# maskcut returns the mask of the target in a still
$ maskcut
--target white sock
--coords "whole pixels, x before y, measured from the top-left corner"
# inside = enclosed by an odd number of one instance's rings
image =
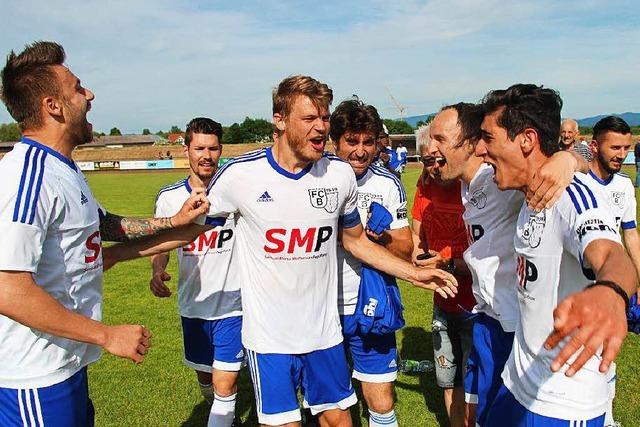
[[[237,392],[229,396],[225,397],[220,396],[214,393],[214,400],[210,412],[207,427],[230,427],[234,421],[236,400]]]
[[[369,427],[398,427],[397,419],[395,413],[393,409],[385,414],[380,414],[373,411],[369,409]]]
[[[213,404],[214,398],[213,387],[211,383],[207,384],[203,384],[198,381],[198,383],[201,393],[204,398],[209,404]]]

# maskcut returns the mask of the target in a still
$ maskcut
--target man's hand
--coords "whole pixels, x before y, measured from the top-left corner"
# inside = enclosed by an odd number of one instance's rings
[[[429,250],[430,257],[425,259],[418,259],[416,256],[413,260],[413,263],[418,266],[423,267],[436,268],[440,268],[444,267],[448,263],[448,259],[446,259],[437,251]]]
[[[105,247],[103,246],[102,250],[103,272],[108,270],[114,266],[118,261],[116,254],[117,252],[112,249],[112,247]]]
[[[530,208],[538,212],[551,207],[556,203],[572,180],[579,162],[570,152],[564,151],[556,153],[546,161],[540,169],[535,173],[532,182],[527,191],[526,197]]]
[[[142,363],[151,345],[151,339],[152,335],[150,331],[141,325],[117,325],[106,327],[106,332],[105,343],[101,346],[110,353],[117,356],[129,359],[136,363]]]
[[[610,365],[617,355],[627,334],[627,321],[623,299],[611,289],[604,286],[595,286],[569,296],[561,302],[554,311],[554,329],[545,342],[545,348],[549,350],[557,346],[566,336],[569,340],[552,363],[551,370],[557,373],[572,355],[578,356],[564,374],[569,377],[573,376],[602,345],[602,360],[599,368],[600,372],[606,372]]]
[[[178,213],[171,217],[171,223],[173,227],[180,227],[194,222],[198,217],[207,213],[209,209],[210,204],[206,196],[206,189],[198,187],[193,189],[190,197],[187,199]]]
[[[458,283],[454,276],[447,272],[442,270],[433,268],[415,267],[415,270],[413,274],[414,279],[411,280],[414,285],[426,289],[433,290],[445,299],[449,297],[454,298],[458,291],[457,289]]]
[[[150,288],[153,294],[158,297],[165,298],[171,296],[171,292],[164,282],[168,281],[172,278],[165,270],[155,273],[154,273],[150,281]]]

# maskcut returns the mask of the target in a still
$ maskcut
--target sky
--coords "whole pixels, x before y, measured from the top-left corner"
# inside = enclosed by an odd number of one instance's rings
[[[3,0],[0,8],[4,20],[0,32],[0,53],[3,59],[11,50],[18,52],[35,40],[53,40],[65,46],[68,66],[96,96],[89,117],[96,130],[107,132],[115,125],[124,133],[140,133],[142,129],[167,130],[174,124],[182,128],[194,116],[208,116],[228,126],[247,117],[271,118],[271,90],[285,77],[295,74],[310,75],[334,88],[334,106],[353,95],[376,107],[384,118],[397,118],[401,114],[391,94],[404,109],[404,116],[427,114],[458,101],[477,102],[491,89],[505,88],[514,83],[536,83],[558,90],[564,100],[563,117],[583,118],[592,115],[640,110],[640,1],[456,0],[441,1],[387,0],[357,1],[326,0],[322,2],[283,0],[210,1],[164,0],[57,1]],[[13,121],[4,107],[0,109],[0,124]]]

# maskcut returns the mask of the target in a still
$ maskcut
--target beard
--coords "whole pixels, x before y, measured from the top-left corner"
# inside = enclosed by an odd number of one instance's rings
[[[287,136],[287,143],[291,150],[296,156],[300,160],[306,162],[315,162],[321,158],[322,154],[317,152],[307,145],[308,144],[304,137],[300,137],[296,135],[291,134]]]
[[[609,165],[609,160],[605,159],[602,153],[598,153],[598,161],[603,168],[607,173],[612,174],[619,172],[621,168],[621,166],[617,168],[613,167]]]
[[[86,121],[86,111],[76,111],[70,104],[65,102],[65,106],[69,113],[69,118],[68,120],[70,131],[74,145],[76,146],[89,143],[93,140],[92,126]]]

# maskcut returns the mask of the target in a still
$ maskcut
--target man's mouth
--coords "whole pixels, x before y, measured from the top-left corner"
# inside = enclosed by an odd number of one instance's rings
[[[322,136],[318,136],[320,137],[315,137],[310,139],[311,144],[313,149],[317,151],[324,151],[325,143],[325,138]]]

